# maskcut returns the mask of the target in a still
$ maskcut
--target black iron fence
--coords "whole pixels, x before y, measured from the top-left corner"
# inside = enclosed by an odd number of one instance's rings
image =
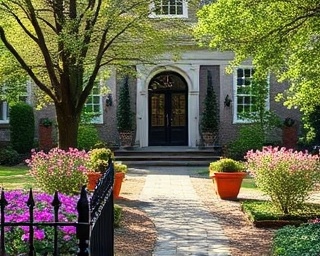
[[[113,163],[110,161],[109,167],[97,185],[90,199],[89,204],[88,194],[84,185],[81,191],[80,197],[77,203],[77,207],[78,217],[77,222],[59,222],[59,209],[61,205],[57,191],[54,195],[52,203],[54,215],[54,220],[51,222],[34,222],[34,212],[35,202],[32,189],[30,188],[29,197],[26,203],[29,213],[29,220],[24,222],[6,222],[6,217],[5,212],[6,206],[10,203],[6,200],[4,190],[1,191],[0,208],[1,206],[1,217],[0,222],[1,226],[0,235],[0,256],[6,256],[5,233],[5,227],[23,226],[28,228],[29,232],[28,246],[29,251],[26,255],[31,256],[40,255],[36,253],[34,243],[34,228],[48,226],[53,227],[53,237],[52,252],[47,252],[41,255],[47,255],[59,256],[58,233],[58,227],[72,226],[76,228],[76,235],[78,242],[76,256],[114,256],[114,217],[113,192],[114,170]]]

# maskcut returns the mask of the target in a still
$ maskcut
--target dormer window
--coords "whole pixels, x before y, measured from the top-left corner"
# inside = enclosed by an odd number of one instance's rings
[[[152,3],[151,8],[152,12],[150,16],[150,17],[154,18],[158,17],[175,18],[187,18],[188,16],[187,1],[185,0],[156,0]]]

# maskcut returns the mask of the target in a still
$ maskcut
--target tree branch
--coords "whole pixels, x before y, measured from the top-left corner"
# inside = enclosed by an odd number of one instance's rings
[[[58,84],[59,84],[54,68],[54,64],[51,58],[50,53],[47,47],[43,33],[39,24],[36,17],[35,11],[31,2],[31,0],[25,0],[27,4],[30,17],[30,20],[36,33],[38,37],[38,45],[40,50],[41,50],[46,66],[51,83],[52,86],[56,89]]]
[[[33,35],[24,25],[17,15],[14,13],[13,12],[9,7],[9,6],[4,3],[0,4],[5,7],[8,13],[12,15],[13,17],[17,22],[23,30],[34,42],[38,43],[38,38]],[[19,5],[20,8],[27,14],[23,7]]]
[[[55,96],[49,88],[39,80],[32,70],[22,58],[18,52],[15,49],[7,40],[4,30],[2,26],[0,26],[0,37],[2,41],[6,47],[17,60],[21,66],[27,73],[40,89],[50,96],[55,102],[56,98]]]

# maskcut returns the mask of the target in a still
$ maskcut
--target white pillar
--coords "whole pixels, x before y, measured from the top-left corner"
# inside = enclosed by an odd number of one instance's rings
[[[137,96],[136,107],[136,122],[137,126],[136,141],[138,141],[140,147],[147,147],[148,145],[148,100],[146,75],[142,65],[138,65],[137,68],[138,75],[137,82],[137,93],[136,98]]]
[[[189,84],[188,103],[188,121],[189,119],[188,126],[189,133],[188,136],[188,143],[189,147],[196,147],[199,142],[200,137],[199,134],[199,76],[200,66],[198,65],[192,65],[188,71],[187,71],[191,81],[191,84]]]

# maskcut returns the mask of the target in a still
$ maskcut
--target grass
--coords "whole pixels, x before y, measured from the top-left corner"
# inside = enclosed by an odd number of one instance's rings
[[[30,176],[28,167],[23,165],[19,165],[11,167],[7,166],[0,166],[0,186],[7,190],[27,188],[34,187],[32,188],[36,187],[34,180],[31,176]]]

